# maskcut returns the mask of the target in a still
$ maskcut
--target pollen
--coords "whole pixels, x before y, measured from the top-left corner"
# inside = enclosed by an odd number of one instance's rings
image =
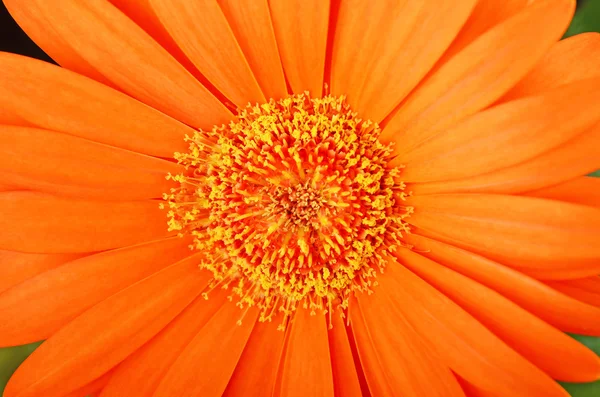
[[[385,271],[387,255],[402,245],[402,235],[410,231],[406,220],[413,208],[403,205],[408,194],[401,178],[401,168],[388,166],[392,157],[392,146],[379,143],[380,128],[376,123],[360,119],[342,97],[311,98],[307,93],[242,109],[229,125],[215,127],[210,131],[198,131],[185,139],[190,143],[188,152],[174,154],[186,171],[179,175],[168,175],[180,185],[164,196],[169,212],[169,229],[193,236],[193,249],[205,252],[205,260],[198,266],[213,272],[212,288],[229,288],[241,307],[258,306],[261,321],[269,321],[280,311],[288,318],[299,305],[315,311],[332,312],[334,307],[347,308],[349,298],[356,293],[371,293],[378,273]]]

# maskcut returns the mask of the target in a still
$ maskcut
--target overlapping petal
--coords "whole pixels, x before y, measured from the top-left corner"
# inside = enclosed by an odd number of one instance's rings
[[[328,28],[329,30],[330,0],[270,0],[269,3],[272,20],[279,53],[286,77],[293,92],[300,93],[307,91],[313,96],[319,97],[323,91]]]
[[[597,208],[536,198],[516,196],[476,194],[442,194],[438,195],[416,196],[410,198],[409,203],[418,208],[408,221],[422,230],[434,232],[440,240],[467,249],[521,270],[537,272],[543,274],[547,271],[551,279],[553,274],[568,274],[571,279],[597,274],[600,270],[599,258],[600,250],[596,237],[600,232],[600,210]]]
[[[186,55],[211,83],[238,107],[244,107],[249,103],[255,104],[264,102],[265,98],[226,19],[224,14],[216,0],[179,1],[175,2],[164,0],[150,0],[150,3],[164,27]]]
[[[360,295],[349,309],[351,323],[355,320],[356,316],[362,315],[375,350],[378,361],[391,392],[390,396],[400,396],[405,393],[409,395],[455,396],[459,397],[464,395],[460,387],[446,362],[439,359],[434,350],[428,346],[403,316],[391,316],[389,312],[391,296],[386,296],[386,291],[379,291],[379,294],[370,296]],[[378,381],[367,374],[367,382],[371,384]],[[366,361],[362,364],[369,367],[372,362]],[[355,313],[356,305],[361,313]],[[378,368],[373,367],[371,373]],[[360,352],[362,343],[358,347]]]
[[[518,98],[535,95],[575,81],[596,77],[600,74],[600,34],[595,32],[576,35],[561,41],[552,46],[543,59],[514,87],[499,100],[503,102]]]
[[[202,290],[208,281],[206,274],[197,271],[197,257],[191,257],[166,268],[152,276],[141,281],[103,301],[69,323],[40,346],[19,368],[8,383],[5,393],[6,397],[36,397],[42,395],[59,395],[71,392],[85,385],[107,372],[153,337],[185,308]]]
[[[406,169],[403,173],[403,179],[408,182],[437,182],[465,178],[494,171],[524,162],[574,139],[595,126],[600,120],[600,94],[596,88],[600,83],[600,78],[593,78],[561,87],[542,95],[506,103],[474,115],[452,128],[434,135],[406,154],[399,161],[406,165]],[[511,148],[509,153],[497,149],[500,147]]]
[[[274,390],[276,380],[284,346],[286,333],[280,329],[281,315],[270,322],[257,322],[252,332],[236,367],[223,394],[224,397],[235,397],[241,395],[259,397]]]
[[[396,151],[400,155],[406,153],[438,131],[449,127],[468,116],[474,114],[490,105],[516,84],[543,56],[546,52],[562,35],[566,29],[574,10],[574,0],[540,0],[525,8],[514,16],[495,26],[477,38],[425,80],[403,103],[389,120],[383,132],[383,139],[398,142]],[[527,40],[517,40],[516,37],[527,37]]]
[[[453,193],[466,192],[514,194],[532,191],[562,183],[597,170],[600,166],[600,147],[596,144],[600,139],[600,126],[598,123],[588,131],[561,145],[529,160],[494,171],[465,178],[459,179],[411,184],[410,189],[413,193],[419,195],[443,193]],[[548,172],[551,168],[552,172]]]
[[[46,254],[26,253],[2,250],[0,253],[0,293],[26,280],[78,258],[85,254]]]
[[[100,397],[113,397],[133,395],[152,395],[169,369],[190,342],[222,306],[228,303],[225,291],[217,291],[216,295],[211,293],[209,301],[202,296],[197,297],[187,308],[156,336],[121,363],[102,392]]]
[[[0,316],[11,320],[0,323],[0,345],[9,346],[30,343],[49,338],[62,327],[89,308],[125,288],[144,278],[149,276],[191,254],[189,247],[189,239],[170,238],[116,250],[109,251],[73,260],[61,266],[51,269],[36,277],[31,278],[0,294]]]
[[[336,395],[352,397],[362,397],[362,392],[360,382],[358,375],[357,366],[360,367],[360,363],[356,363],[353,354],[349,339],[348,333],[349,329],[344,322],[341,310],[331,315],[331,326],[328,333],[334,384],[334,390]]]
[[[15,117],[13,121],[0,117],[2,124],[33,126],[65,133],[105,144],[160,157],[172,157],[174,152],[186,149],[183,138],[187,134],[192,134],[192,129],[156,110],[139,102],[120,92],[76,73],[44,62],[6,53],[0,53],[0,101],[2,112]]]
[[[529,192],[526,194],[530,196],[550,199],[598,207],[600,204],[600,178],[583,176],[572,180],[555,185]]]
[[[201,74],[178,46],[161,22],[157,16],[151,4],[151,0],[108,0],[151,36],[152,38],[164,48],[183,66],[208,88],[208,80]]]
[[[26,7],[21,7],[19,1],[6,0],[5,4],[15,19],[34,41],[60,62],[67,60],[64,66],[101,81],[108,80],[113,85],[143,102],[179,120],[196,127],[210,128],[214,125],[228,121],[230,113],[219,101],[164,49],[138,26],[115,7],[105,0],[91,0],[84,2],[76,0],[62,0],[49,7],[45,0],[30,0]]]
[[[410,234],[406,239],[420,254],[456,271],[496,291],[543,320],[563,331],[579,334],[592,335],[600,335],[600,309],[576,300],[549,287],[545,284],[527,275],[484,257],[439,241],[416,234]]]
[[[289,397],[301,395],[319,395],[325,397],[334,397],[333,373],[332,372],[326,320],[322,313],[313,313],[308,309],[300,307],[296,312],[291,322],[284,355],[280,368],[280,382],[274,392],[274,396]]]
[[[223,393],[239,359],[257,320],[258,311],[253,307],[242,317],[243,312],[234,304],[224,304],[190,342],[168,370],[152,397],[170,397],[174,395],[218,397]],[[196,376],[201,373],[201,377]]]
[[[399,264],[390,263],[386,271],[386,275],[380,278],[379,293],[388,297],[388,315],[397,321],[404,318],[409,322],[446,365],[459,375],[483,390],[492,391],[500,395],[517,395],[541,397],[557,396],[568,397],[567,393],[545,373],[523,358],[467,313],[424,281]],[[442,338],[445,343],[438,343]]]
[[[14,186],[15,190],[26,189],[63,196],[96,200],[138,200],[159,198],[175,184],[165,178],[168,173],[177,174],[183,172],[183,167],[171,162],[48,130],[11,126],[0,126],[0,173],[4,175],[4,181]],[[31,162],[32,157],[37,160]]]
[[[85,253],[123,247],[167,236],[165,211],[161,210],[157,201],[152,200],[138,201],[96,201],[77,199],[69,199],[36,192],[18,191],[0,193],[0,249],[6,249],[34,253]]]
[[[251,0],[220,0],[219,3],[240,46],[266,98],[281,99],[287,95],[287,88],[277,44],[268,2],[263,0],[259,1]],[[253,18],[247,18],[250,14]]]
[[[496,292],[478,283],[416,253],[409,250],[399,250],[395,255],[398,261],[459,305],[514,349],[535,365],[549,374],[552,378],[570,382],[590,382],[596,380],[600,373],[600,360],[593,352],[562,332],[549,325]]]
[[[15,373],[5,393],[7,397],[146,396],[329,396],[394,395],[567,397],[567,393],[552,379],[574,382],[593,381],[600,377],[599,357],[562,332],[600,335],[600,181],[582,176],[600,167],[599,34],[586,34],[558,42],[574,12],[575,0],[474,0],[437,2],[338,0],[207,0],[169,2],[161,0],[30,0],[4,0],[11,13],[36,42],[66,69],[0,52],[0,314],[12,320],[0,326],[0,345],[48,339]],[[359,293],[339,307],[327,297],[329,314],[288,299],[284,312],[264,324],[257,307],[246,307],[255,290],[236,304],[221,283],[234,289],[240,273],[229,273],[222,279],[204,270],[204,254],[189,251],[189,238],[174,237],[158,199],[173,186],[165,175],[187,172],[173,160],[174,153],[187,150],[183,136],[231,121],[233,108],[307,92],[316,98],[328,93],[346,97],[359,116],[383,124],[383,142],[392,142],[408,195],[401,205],[415,210],[405,220],[411,227],[375,284],[365,279],[374,294]]]
[[[441,66],[483,34],[498,25],[522,11],[533,1],[531,0],[486,0],[477,2],[471,14],[461,30],[448,49],[439,61],[437,67]]]
[[[378,122],[382,121],[406,96],[427,73],[450,44],[468,17],[476,2],[472,0],[427,2],[409,1],[378,1],[344,0],[339,2],[336,21],[335,36],[332,47],[331,92],[336,95],[345,95],[353,108],[366,118]],[[379,22],[370,24],[363,23],[365,15]]]
[[[600,307],[600,287],[598,284],[598,276],[583,279],[554,281],[548,281],[545,283],[554,289],[574,298],[578,300],[595,306]],[[595,279],[593,284],[588,288],[578,283],[578,281],[587,280],[591,281]]]

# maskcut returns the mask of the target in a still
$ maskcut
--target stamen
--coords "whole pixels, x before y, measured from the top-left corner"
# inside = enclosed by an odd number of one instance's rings
[[[377,124],[358,118],[341,97],[328,96],[316,99],[305,94],[250,107],[241,111],[229,125],[198,132],[188,138],[189,152],[176,154],[176,159],[187,168],[184,174],[169,177],[181,185],[164,196],[169,212],[169,229],[193,235],[195,249],[205,252],[207,259],[199,267],[212,271],[214,280],[209,289],[231,287],[232,292],[239,297],[238,305],[246,310],[253,306],[258,306],[261,321],[269,321],[280,311],[285,323],[299,305],[331,315],[336,307],[346,308],[351,294],[358,292],[370,292],[376,277],[386,266],[385,256],[403,244],[401,237],[410,230],[405,220],[413,209],[402,204],[408,195],[400,178],[401,169],[388,166],[392,156],[392,147],[378,142],[380,130]]]

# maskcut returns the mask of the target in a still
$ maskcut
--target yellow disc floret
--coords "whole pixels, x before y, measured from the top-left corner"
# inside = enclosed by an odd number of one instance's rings
[[[392,154],[391,146],[378,142],[380,130],[376,123],[359,119],[342,98],[328,96],[316,99],[303,94],[245,109],[229,125],[198,132],[189,138],[188,153],[176,153],[176,159],[187,168],[185,174],[168,176],[181,184],[165,197],[169,208],[169,228],[194,236],[194,248],[206,253],[206,261],[199,266],[213,272],[215,285],[230,287],[240,298],[240,306],[259,306],[262,320],[270,320],[278,310],[288,315],[300,304],[315,309],[331,310],[333,305],[345,307],[351,294],[358,291],[370,291],[377,273],[384,270],[386,254],[401,244],[401,235],[409,229],[404,219],[411,214],[411,208],[404,206],[405,186],[400,179],[400,169],[387,166]]]

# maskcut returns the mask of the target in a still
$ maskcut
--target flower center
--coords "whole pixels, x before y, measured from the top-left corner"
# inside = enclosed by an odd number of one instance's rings
[[[190,143],[188,153],[176,153],[175,158],[187,168],[183,175],[169,175],[181,185],[164,196],[169,208],[169,229],[194,236],[194,248],[206,253],[206,259],[199,267],[213,271],[213,286],[231,287],[233,293],[240,296],[239,306],[258,306],[262,321],[269,320],[280,310],[288,317],[300,303],[313,310],[332,311],[335,304],[345,308],[352,293],[370,291],[377,274],[385,269],[385,256],[401,244],[401,235],[409,230],[405,220],[413,209],[402,205],[406,197],[404,184],[400,179],[400,169],[387,166],[392,154],[391,146],[378,142],[380,130],[376,123],[359,119],[341,97],[311,98],[306,94],[243,109],[229,125],[198,132],[186,138]]]
[[[298,184],[294,186],[284,187],[279,186],[275,188],[273,192],[268,192],[271,202],[267,207],[267,214],[274,219],[286,219],[282,227],[288,230],[298,227],[311,228],[317,229],[319,225],[318,216],[322,209],[322,207],[327,205],[327,199],[324,198],[322,192],[312,187],[309,181],[302,184]]]

